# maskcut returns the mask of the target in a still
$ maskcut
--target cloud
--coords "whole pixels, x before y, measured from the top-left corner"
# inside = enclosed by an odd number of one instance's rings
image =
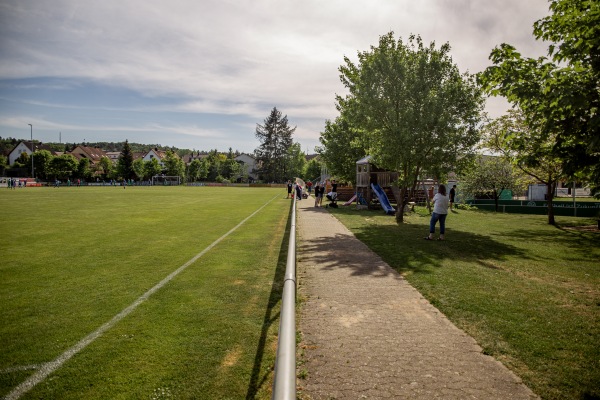
[[[341,0],[272,1],[268,0],[241,1],[229,0],[142,0],[87,2],[76,0],[57,0],[50,2],[31,0],[7,0],[0,3],[0,80],[52,79],[58,90],[67,90],[82,82],[137,93],[134,105],[119,104],[119,110],[129,109],[138,112],[216,114],[228,118],[239,114],[260,123],[274,105],[290,117],[310,123],[310,128],[302,127],[302,137],[317,143],[319,130],[314,122],[335,118],[334,96],[345,91],[340,81],[338,69],[345,55],[355,60],[357,53],[377,44],[379,36],[391,31],[405,39],[412,33],[422,35],[424,42],[451,43],[453,59],[463,71],[477,72],[489,65],[488,57],[493,47],[503,42],[515,44],[526,55],[540,56],[546,47],[534,41],[531,35],[533,22],[548,13],[547,0],[463,0],[443,1],[375,0],[368,2]],[[206,132],[216,132],[211,128],[180,127],[161,121],[154,121],[173,134],[206,137]],[[77,102],[60,102],[53,107],[97,107],[106,112],[112,104],[100,104],[99,98],[81,97]],[[24,103],[42,105],[44,99],[18,99]],[[0,97],[7,96],[0,87]]]

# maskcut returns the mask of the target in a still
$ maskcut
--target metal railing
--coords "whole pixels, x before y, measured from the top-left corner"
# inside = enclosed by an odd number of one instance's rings
[[[286,266],[283,289],[277,352],[275,364],[275,373],[272,398],[274,400],[296,400],[296,328],[295,323],[296,289],[296,206],[297,202],[294,197],[292,210],[291,225]]]

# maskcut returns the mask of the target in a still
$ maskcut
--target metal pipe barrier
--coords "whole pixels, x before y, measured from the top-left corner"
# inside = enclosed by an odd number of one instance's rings
[[[275,373],[272,398],[274,400],[296,400],[296,334],[295,317],[296,295],[296,206],[297,200],[295,195],[293,201],[290,233],[286,266],[283,288],[277,351],[275,366]]]

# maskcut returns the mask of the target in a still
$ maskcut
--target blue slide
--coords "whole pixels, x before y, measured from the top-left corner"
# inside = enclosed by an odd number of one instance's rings
[[[387,196],[381,187],[377,184],[371,183],[371,187],[376,194],[383,209],[386,213],[386,214],[391,215],[395,214],[395,210],[391,205],[389,201]]]

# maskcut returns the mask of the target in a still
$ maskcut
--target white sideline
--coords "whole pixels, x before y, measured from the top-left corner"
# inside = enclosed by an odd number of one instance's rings
[[[54,360],[40,365],[38,370],[26,380],[11,391],[4,399],[11,400],[17,399],[24,394],[40,383],[49,375],[59,368],[72,357],[86,347],[105,332],[136,309],[139,305],[185,269],[196,261],[220,242],[244,224],[248,220],[259,212],[271,202],[280,195],[278,194],[242,221],[203,250],[146,292],[125,309],[95,331],[91,333],[66,351]]]

